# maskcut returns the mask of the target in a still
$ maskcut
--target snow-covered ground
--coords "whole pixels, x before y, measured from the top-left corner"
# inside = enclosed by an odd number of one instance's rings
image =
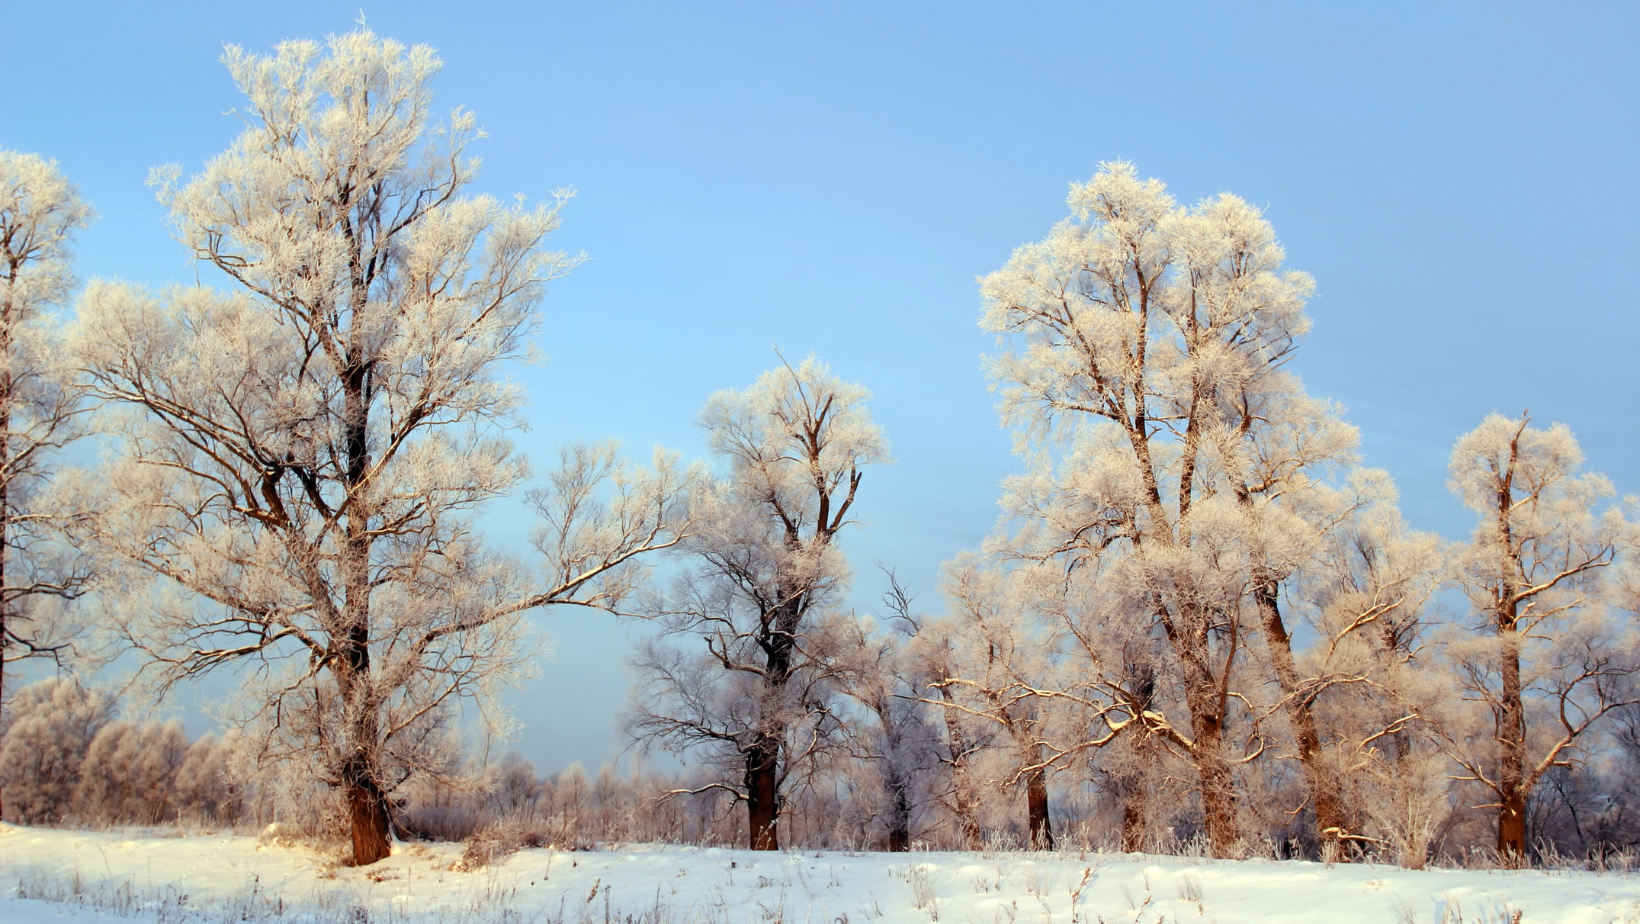
[[[1087,924],[1123,922],[1301,922],[1399,924],[1406,922],[1522,922],[1526,924],[1601,924],[1640,921],[1640,876],[1610,874],[1449,870],[1414,872],[1387,867],[1264,861],[1215,861],[1092,852],[854,854],[837,852],[764,854],[707,848],[638,845],[594,853],[527,849],[476,873],[452,871],[459,845],[401,846],[390,859],[366,869],[346,869],[306,848],[265,844],[246,836],[64,831],[0,825],[0,923],[138,921],[461,922],[468,924],[690,924],[796,924]]]

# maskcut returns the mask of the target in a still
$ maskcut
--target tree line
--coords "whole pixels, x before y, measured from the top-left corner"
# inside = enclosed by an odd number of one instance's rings
[[[136,663],[155,692],[225,669],[240,687],[223,711],[242,781],[277,771],[329,806],[359,865],[387,856],[392,834],[451,792],[493,792],[497,781],[461,757],[460,706],[499,723],[493,696],[533,668],[526,613],[573,605],[649,622],[627,726],[637,742],[693,760],[691,773],[645,790],[654,801],[711,813],[739,818],[754,850],[819,841],[906,850],[915,842],[977,849],[1000,838],[1049,849],[1074,816],[1079,840],[1234,857],[1252,851],[1425,864],[1434,852],[1483,846],[1511,866],[1557,845],[1608,852],[1633,847],[1638,671],[1633,505],[1589,471],[1568,428],[1493,414],[1454,445],[1449,482],[1478,524],[1468,541],[1450,542],[1406,525],[1389,475],[1360,465],[1355,428],[1285,368],[1307,332],[1311,277],[1292,270],[1263,213],[1232,194],[1180,206],[1160,183],[1117,161],[1070,190],[1068,216],[981,281],[981,325],[999,338],[986,367],[1022,466],[1002,487],[1002,516],[987,542],[947,563],[934,615],[891,575],[879,613],[852,610],[844,539],[859,510],[866,471],[890,457],[865,391],[810,356],[711,397],[700,417],[713,458],[690,465],[664,451],[637,465],[611,445],[570,446],[524,496],[537,517],[531,562],[485,545],[476,511],[525,487],[529,467],[507,440],[524,396],[501,372],[527,349],[545,284],[577,262],[545,248],[563,201],[531,209],[472,194],[474,115],[434,119],[431,91],[438,58],[363,31],[255,54],[230,46],[223,60],[246,96],[243,134],[193,178],[168,168],[153,178],[179,241],[223,286],[74,285],[69,246],[92,212],[51,161],[0,150],[0,671],[20,658],[70,659],[80,628]],[[18,770],[44,725],[7,717],[0,776],[6,818],[62,818],[64,805],[126,819],[84,781],[35,804],[46,770]],[[193,755],[175,728],[108,724],[86,732],[82,759],[122,752]],[[94,431],[110,450],[96,471],[65,465],[62,450]],[[20,714],[70,694],[30,686],[7,709]]]

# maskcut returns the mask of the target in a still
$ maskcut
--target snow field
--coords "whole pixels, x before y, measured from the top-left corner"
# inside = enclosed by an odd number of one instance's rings
[[[1640,921],[1640,876],[1614,874],[1456,870],[1407,871],[1391,867],[1280,861],[1223,861],[1094,852],[1024,853],[758,853],[712,848],[643,845],[593,853],[527,849],[478,872],[453,871],[462,848],[458,844],[398,845],[391,858],[364,869],[345,868],[305,847],[271,845],[243,835],[167,836],[169,832],[78,832],[0,825],[0,923],[225,921],[360,924],[379,922],[481,924],[1081,924],[1222,922],[1372,924],[1611,924]]]

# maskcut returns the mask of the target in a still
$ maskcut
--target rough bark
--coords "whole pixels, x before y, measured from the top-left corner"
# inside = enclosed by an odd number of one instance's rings
[[[385,795],[380,784],[379,765],[380,733],[372,677],[369,561],[370,557],[369,510],[363,509],[364,479],[369,463],[367,438],[369,397],[366,393],[367,370],[359,365],[344,376],[344,419],[348,504],[342,567],[344,584],[343,619],[339,641],[341,671],[337,681],[344,703],[349,751],[344,758],[343,785],[348,804],[354,866],[370,865],[390,855],[390,825]]]
[[[1526,776],[1524,711],[1522,699],[1520,654],[1511,605],[1500,614],[1498,630],[1502,637],[1501,692],[1497,734],[1500,750],[1499,787],[1499,806],[1497,826],[1497,850],[1501,861],[1511,865],[1522,865],[1526,857],[1526,805],[1528,790]]]
[[[885,734],[886,752],[883,757],[884,781],[890,797],[886,815],[887,845],[889,852],[908,852],[910,843],[912,777],[901,762],[902,734],[893,714],[891,702],[881,698],[874,707],[882,722]]]
[[[1500,751],[1498,778],[1499,809],[1497,835],[1497,850],[1501,861],[1513,865],[1524,864],[1526,856],[1526,798],[1525,719],[1522,695],[1520,641],[1517,632],[1519,601],[1507,580],[1496,590],[1495,621],[1500,643],[1501,692],[1496,734]],[[1512,556],[1513,532],[1510,516],[1514,504],[1513,483],[1520,430],[1510,444],[1509,464],[1498,484],[1496,501],[1500,558],[1500,575],[1513,575],[1520,567]]]
[[[391,855],[390,826],[385,795],[376,780],[372,760],[365,754],[361,753],[349,756],[343,767],[343,785],[348,806],[353,854],[352,864],[365,867]]]
[[[1297,753],[1315,815],[1315,831],[1322,858],[1330,862],[1345,859],[1344,839],[1350,832],[1338,778],[1325,763],[1314,714],[1314,696],[1302,690],[1292,651],[1290,637],[1285,628],[1279,605],[1279,584],[1263,567],[1254,567],[1253,572],[1253,593],[1267,649],[1285,704],[1284,708],[1297,745]]]
[[[909,794],[910,782],[906,775],[891,764],[886,775],[890,798],[887,822],[887,844],[889,852],[908,852],[910,843],[910,801]]]
[[[779,809],[778,768],[780,741],[765,737],[745,753],[745,772],[744,779],[747,795],[750,849],[762,851],[774,851],[779,849],[778,826]]]
[[[1027,795],[1027,813],[1031,850],[1053,850],[1054,842],[1051,826],[1045,770],[1037,769],[1026,774],[1025,778]]]
[[[777,713],[776,719],[765,718],[765,727],[759,731],[751,746],[746,749],[744,782],[747,790],[749,846],[754,850],[779,851],[778,820],[780,809],[780,761],[787,730]],[[768,656],[763,677],[767,701],[779,709],[783,699],[783,692],[793,673],[796,637],[804,612],[805,595],[801,592],[781,594],[788,602],[768,616],[764,636],[758,640]]]
[[[1148,801],[1149,795],[1147,789],[1141,784],[1124,790],[1122,801],[1122,816],[1121,841],[1123,852],[1139,852],[1143,850],[1146,829],[1148,825]]]
[[[1185,697],[1191,720],[1193,743],[1190,756],[1197,770],[1202,813],[1211,853],[1218,858],[1234,858],[1239,840],[1237,809],[1231,766],[1224,753],[1223,736],[1223,710],[1217,686],[1212,675],[1200,670],[1186,670]]]

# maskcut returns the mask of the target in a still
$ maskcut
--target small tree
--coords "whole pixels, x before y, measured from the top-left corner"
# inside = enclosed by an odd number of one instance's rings
[[[229,47],[224,61],[248,99],[245,134],[191,182],[164,173],[160,195],[192,256],[227,275],[232,294],[197,287],[169,289],[157,298],[124,286],[93,286],[82,306],[76,349],[96,396],[129,411],[103,511],[88,533],[156,589],[152,600],[124,611],[120,627],[165,685],[252,657],[237,719],[261,734],[262,756],[299,762],[344,795],[355,864],[387,856],[392,792],[417,772],[440,772],[451,709],[461,697],[486,697],[531,665],[520,615],[529,608],[564,602],[613,609],[635,586],[635,556],[671,545],[688,530],[682,478],[664,456],[652,472],[621,465],[610,447],[573,449],[533,499],[545,521],[536,543],[548,560],[544,580],[485,548],[470,519],[475,507],[512,491],[528,473],[503,436],[522,398],[498,368],[523,352],[544,284],[574,262],[540,247],[558,223],[558,207],[507,208],[487,196],[463,196],[477,166],[464,152],[476,129],[472,114],[457,110],[443,127],[431,123],[431,81],[441,65],[429,47],[405,47],[361,30],[318,43],[286,41],[269,57]]]
[[[85,561],[54,542],[56,519],[40,501],[42,490],[49,484],[53,454],[83,433],[78,390],[68,367],[57,359],[60,351],[52,312],[74,287],[69,246],[73,236],[89,222],[93,212],[52,163],[38,156],[0,149],[0,694],[4,690],[7,663],[28,658],[60,658],[66,647],[66,622],[53,618],[52,607],[81,593],[91,572]]]
[[[838,668],[833,655],[845,636],[832,605],[847,580],[847,567],[834,539],[848,522],[866,466],[887,460],[886,442],[864,407],[869,394],[862,387],[836,379],[823,364],[812,358],[767,372],[746,391],[723,391],[712,397],[701,417],[711,446],[729,468],[709,528],[682,546],[688,562],[671,601],[657,615],[671,641],[649,646],[640,657],[642,697],[631,724],[640,739],[675,748],[705,747],[725,769],[734,764],[739,780],[728,775],[708,786],[748,805],[749,845],[755,850],[776,850],[783,789],[829,747],[840,730],[831,703]],[[684,639],[704,643],[704,650],[680,647]]]
[[[1608,620],[1599,577],[1615,560],[1631,529],[1612,499],[1612,484],[1601,475],[1580,472],[1582,453],[1569,428],[1559,423],[1546,430],[1530,428],[1528,415],[1512,421],[1495,414],[1457,441],[1450,463],[1450,488],[1481,520],[1454,566],[1454,576],[1469,599],[1478,632],[1449,646],[1468,696],[1485,706],[1493,731],[1456,744],[1454,755],[1470,779],[1487,789],[1497,812],[1497,851],[1505,862],[1524,863],[1527,849],[1527,800],[1547,771],[1569,765],[1584,734],[1608,712],[1637,700],[1633,677],[1638,669],[1633,632]]]
[[[1053,663],[1041,622],[1029,608],[1030,594],[1021,592],[1016,579],[972,555],[962,555],[947,565],[943,590],[951,606],[956,627],[951,675],[933,685],[938,689],[956,689],[964,695],[941,700],[980,722],[993,725],[1008,754],[1000,764],[1007,769],[996,782],[1006,787],[1021,786],[1025,792],[1027,842],[1032,850],[1052,850],[1054,843],[1047,785],[1047,774],[1064,750],[1048,746],[1049,703],[1042,687],[1053,687]]]
[[[1444,573],[1441,542],[1433,535],[1409,530],[1395,506],[1393,488],[1380,472],[1361,480],[1355,502],[1332,530],[1292,591],[1312,633],[1312,643],[1296,661],[1293,689],[1310,700],[1318,749],[1315,759],[1336,787],[1341,827],[1329,841],[1334,845],[1392,853],[1407,868],[1422,868],[1437,828],[1449,812],[1450,765],[1433,740],[1432,729],[1456,694],[1445,672],[1437,669],[1430,653],[1426,607]]]
[[[843,623],[842,648],[838,653],[844,693],[865,709],[870,719],[852,722],[848,732],[855,756],[873,770],[882,787],[882,805],[874,814],[883,819],[889,852],[907,852],[910,848],[916,811],[924,798],[929,772],[936,765],[934,733],[927,720],[925,705],[919,702],[914,663],[907,648],[921,626],[910,610],[911,598],[892,572],[887,573],[891,588],[882,597],[890,612],[885,627],[858,616]]]

